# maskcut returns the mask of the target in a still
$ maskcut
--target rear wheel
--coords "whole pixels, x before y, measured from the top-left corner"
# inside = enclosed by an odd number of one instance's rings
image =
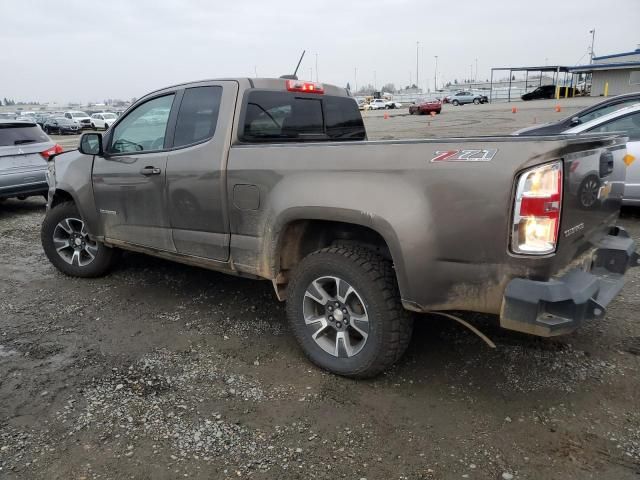
[[[73,202],[64,202],[55,206],[47,212],[41,230],[41,240],[45,253],[52,264],[59,270],[67,275],[79,277],[95,277],[104,275],[116,261],[118,252],[89,237],[85,224]]]
[[[288,286],[287,313],[291,327],[304,352],[311,361],[320,367],[340,375],[356,378],[365,378],[375,376],[388,368],[400,358],[408,346],[412,330],[412,315],[402,307],[393,269],[391,262],[366,248],[334,246],[320,250],[309,255],[298,265]]]

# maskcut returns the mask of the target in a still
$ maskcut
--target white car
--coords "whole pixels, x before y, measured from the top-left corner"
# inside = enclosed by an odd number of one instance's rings
[[[630,156],[626,157],[627,168],[623,200],[624,205],[640,205],[640,102],[636,104],[617,110],[564,131],[563,133],[581,133],[590,132],[597,133],[620,132],[625,133],[628,137],[627,152]],[[581,196],[585,195],[587,203],[589,194],[597,200],[603,182],[599,175],[593,175],[591,186],[585,185],[581,190]]]
[[[91,128],[96,129],[103,129],[107,130],[115,121],[118,117],[115,113],[107,112],[101,113],[96,113],[91,116]]]
[[[68,111],[64,113],[64,117],[78,124],[82,128],[91,128],[91,120],[87,113],[80,111]]]

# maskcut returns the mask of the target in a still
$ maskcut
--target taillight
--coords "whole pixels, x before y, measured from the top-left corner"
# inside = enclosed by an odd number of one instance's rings
[[[324,89],[322,84],[315,83],[311,82],[307,82],[295,80],[286,80],[287,91],[298,92],[324,94]]]
[[[46,160],[49,160],[49,157],[53,155],[61,153],[64,151],[63,147],[58,144],[55,144],[54,146],[42,152],[40,152],[41,156]]]
[[[562,200],[563,178],[563,165],[560,160],[524,171],[518,178],[513,219],[512,239],[511,244],[513,253],[539,255],[548,254],[554,252],[557,244]]]

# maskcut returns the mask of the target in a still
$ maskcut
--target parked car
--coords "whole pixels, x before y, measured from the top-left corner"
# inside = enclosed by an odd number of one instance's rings
[[[62,148],[50,139],[34,121],[0,120],[0,200],[12,197],[23,199],[35,195],[46,195],[48,190],[46,178],[47,168],[47,161],[51,156],[62,152]]]
[[[82,129],[91,128],[91,120],[87,113],[80,111],[68,111],[64,113],[64,117],[77,123]]]
[[[372,99],[369,103],[365,105],[364,110],[372,110],[385,109],[386,107],[386,100],[382,99]]]
[[[605,133],[619,132],[628,135],[627,150],[630,155],[627,159],[627,169],[622,203],[626,205],[640,205],[640,102],[630,106],[619,109],[566,130],[567,135],[588,132]],[[582,206],[586,208],[591,207],[600,197],[604,183],[596,171],[592,171],[585,179],[579,189]]]
[[[402,107],[402,103],[393,101],[394,100],[387,100],[385,103],[385,108],[390,109],[395,109],[400,108]]]
[[[635,243],[622,227],[614,226],[624,190],[626,137],[608,133],[588,136],[506,137],[366,141],[365,127],[357,107],[344,88],[288,79],[238,78],[187,83],[155,91],[141,98],[103,134],[94,131],[81,136],[79,149],[56,156],[49,169],[49,201],[41,232],[43,250],[53,265],[68,276],[93,277],[106,274],[117,259],[117,249],[130,250],[227,273],[271,281],[278,298],[285,301],[292,332],[311,361],[333,373],[358,378],[377,375],[401,357],[411,338],[413,312],[468,310],[498,315],[501,327],[544,337],[569,333],[588,320],[603,317],[607,305],[623,287],[625,270],[639,263]],[[601,169],[602,194],[599,202],[586,213],[567,185],[581,182],[575,161],[590,169]],[[147,115],[166,110],[163,122],[143,122]]]
[[[13,120],[17,118],[19,116],[14,112],[0,112],[0,120]]]
[[[521,99],[525,101],[537,99],[551,99],[555,98],[556,92],[556,85],[543,85],[530,92],[526,93],[521,96]]]
[[[91,128],[96,129],[100,128],[107,130],[114,122],[118,118],[115,113],[107,112],[101,113],[96,113],[91,116]]]
[[[47,119],[51,117],[51,115],[50,114],[46,114],[38,113],[34,118],[35,122],[42,128],[44,129],[44,125]]]
[[[60,135],[69,134],[76,134],[81,133],[82,127],[76,122],[65,117],[51,117],[46,119],[43,127],[44,132],[48,134],[56,134]]]
[[[485,102],[483,95],[467,91],[460,91],[452,95],[445,97],[448,103],[450,103],[455,106],[473,103],[477,105]]]
[[[597,118],[624,107],[632,105],[640,102],[640,92],[635,92],[616,96],[606,99],[596,104],[586,108],[570,116],[555,122],[524,128],[513,133],[516,135],[545,135],[562,133],[568,129]]]
[[[414,114],[428,114],[434,111],[436,114],[440,114],[442,109],[442,103],[439,99],[435,98],[429,98],[420,100],[416,104],[409,106],[409,113],[413,115]]]

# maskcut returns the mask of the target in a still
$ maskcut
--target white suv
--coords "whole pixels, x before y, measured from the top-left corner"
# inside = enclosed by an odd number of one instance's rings
[[[118,117],[115,113],[107,112],[103,112],[101,113],[96,113],[92,115],[90,120],[91,122],[91,128],[96,129],[100,128],[107,130],[115,121]]]
[[[91,121],[89,116],[85,112],[79,111],[68,111],[64,113],[64,117],[73,121],[78,124],[82,128],[91,128]]]

